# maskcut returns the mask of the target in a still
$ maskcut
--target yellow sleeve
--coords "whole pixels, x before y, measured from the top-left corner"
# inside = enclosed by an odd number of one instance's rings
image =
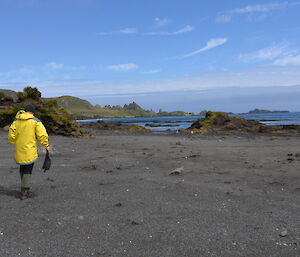
[[[8,140],[11,144],[15,144],[16,134],[16,129],[15,122],[13,122],[9,128],[8,139]]]
[[[44,126],[42,123],[43,122],[37,122],[36,129],[36,134],[39,141],[47,150],[49,148],[48,135]]]

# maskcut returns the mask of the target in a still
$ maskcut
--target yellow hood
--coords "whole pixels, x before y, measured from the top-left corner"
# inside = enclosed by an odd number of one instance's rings
[[[26,120],[34,118],[34,115],[31,113],[26,112],[23,110],[19,110],[21,111],[18,111],[15,117],[16,120]]]

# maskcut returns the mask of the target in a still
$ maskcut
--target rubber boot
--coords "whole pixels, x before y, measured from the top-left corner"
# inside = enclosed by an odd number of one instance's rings
[[[20,200],[24,200],[29,198],[30,197],[29,192],[29,188],[21,187],[21,191]]]

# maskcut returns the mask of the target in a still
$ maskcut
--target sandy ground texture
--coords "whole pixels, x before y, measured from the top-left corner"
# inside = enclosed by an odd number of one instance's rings
[[[114,256],[143,257],[193,256],[198,257],[218,256],[223,257],[293,257],[300,256],[300,137],[234,136],[207,136],[193,135],[189,136],[167,135],[119,134],[100,132],[93,139],[51,136],[51,144],[56,148],[52,157],[53,167],[46,174],[41,171],[43,152],[35,165],[32,183],[33,198],[24,201],[18,200],[19,180],[18,168],[13,159],[13,147],[7,143],[6,132],[0,131],[0,158],[1,162],[0,185],[0,257],[30,256],[43,257],[85,257],[89,256],[104,257]]]

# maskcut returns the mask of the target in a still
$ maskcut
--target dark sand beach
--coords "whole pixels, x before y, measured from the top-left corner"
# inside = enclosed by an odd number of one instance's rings
[[[53,165],[50,171],[44,173],[40,170],[44,155],[42,151],[34,169],[32,184],[33,198],[23,201],[18,200],[19,180],[18,168],[13,159],[13,148],[6,140],[7,131],[1,130],[0,135],[0,152],[1,168],[0,191],[0,257],[28,256],[43,257],[85,257],[89,256],[104,257],[114,256],[143,257],[167,257],[171,256],[204,257],[212,256],[223,257],[293,257],[300,256],[300,137],[249,135],[238,136],[202,135],[162,135],[98,132],[92,139],[55,136],[50,136],[50,140],[55,150],[52,156]]]

